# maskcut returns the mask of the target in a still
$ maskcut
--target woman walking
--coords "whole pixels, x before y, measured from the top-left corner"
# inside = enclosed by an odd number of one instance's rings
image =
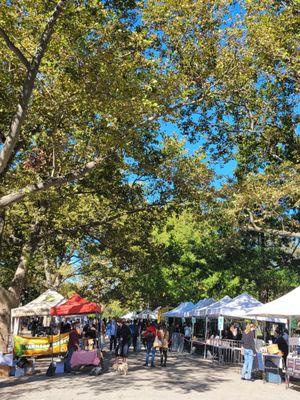
[[[151,368],[155,367],[155,362],[156,348],[154,345],[155,339],[157,336],[157,330],[155,325],[153,321],[147,328],[144,334],[144,337],[146,341],[146,358],[144,366],[148,366],[149,364],[150,354],[151,356]]]
[[[160,350],[160,364],[162,367],[166,367],[168,350],[169,344],[169,333],[165,325],[166,324],[162,324],[160,329],[159,330],[159,335],[161,343]]]
[[[252,368],[253,364],[253,360],[256,355],[255,342],[254,340],[255,336],[255,332],[256,326],[253,324],[247,324],[245,331],[243,332],[242,339],[241,344],[242,342],[242,347],[244,351],[244,363],[242,371],[242,375],[241,379],[251,381]]]

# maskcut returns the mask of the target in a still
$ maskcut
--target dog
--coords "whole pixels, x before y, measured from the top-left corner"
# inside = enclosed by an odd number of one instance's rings
[[[122,375],[126,376],[128,372],[128,363],[117,361],[113,364],[113,366],[112,367],[114,371],[119,372],[120,375]]]

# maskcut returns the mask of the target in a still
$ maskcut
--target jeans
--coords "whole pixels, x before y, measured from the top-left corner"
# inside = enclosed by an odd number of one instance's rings
[[[242,378],[249,380],[251,379],[252,368],[254,356],[253,350],[249,349],[244,349],[244,362],[242,372]]]
[[[137,335],[133,335],[132,338],[132,342],[134,350],[135,353],[137,350],[137,340],[138,336]]]
[[[146,356],[146,365],[148,365],[149,361],[150,353],[152,357],[151,361],[151,365],[153,366],[155,361],[156,350],[157,349],[153,347],[153,343],[147,343]]]
[[[184,350],[186,350],[188,352],[192,351],[191,350],[191,337],[184,337]]]
[[[110,351],[113,351],[111,350],[116,349],[117,341],[116,337],[115,335],[111,335],[110,338]]]
[[[124,343],[123,345],[123,343],[119,346],[121,346],[120,353],[120,354],[123,358],[127,358],[128,357],[129,347],[129,343]]]
[[[67,356],[65,362],[65,372],[71,372],[71,360],[73,353],[77,350],[74,348],[70,348],[67,353]]]

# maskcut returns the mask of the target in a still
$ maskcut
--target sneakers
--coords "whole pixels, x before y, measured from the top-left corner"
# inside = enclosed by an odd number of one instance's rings
[[[151,368],[155,368],[155,365],[153,364],[151,364]]]
[[[146,363],[144,364],[143,365],[143,366],[148,367],[148,364]]]

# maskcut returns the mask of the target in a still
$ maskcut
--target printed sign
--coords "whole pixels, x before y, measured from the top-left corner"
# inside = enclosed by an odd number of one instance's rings
[[[30,337],[14,336],[14,354],[20,357],[27,356],[48,355],[62,353],[67,351],[67,346],[69,338],[69,334],[65,332],[65,334],[49,336],[47,337]],[[53,350],[51,349],[53,344]]]
[[[196,318],[194,317],[192,317],[192,323],[195,324],[196,322]]]
[[[222,331],[224,328],[224,318],[223,316],[219,316],[218,319],[218,331]]]

